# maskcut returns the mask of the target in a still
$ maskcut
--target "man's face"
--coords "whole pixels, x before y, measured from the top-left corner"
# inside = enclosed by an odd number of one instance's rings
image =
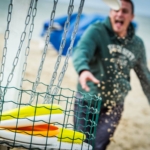
[[[120,10],[111,10],[110,13],[110,18],[112,26],[113,29],[115,33],[121,37],[125,36],[127,32],[128,27],[130,23],[133,19],[134,15],[132,13],[132,8],[130,3],[122,0],[121,2],[121,6]]]

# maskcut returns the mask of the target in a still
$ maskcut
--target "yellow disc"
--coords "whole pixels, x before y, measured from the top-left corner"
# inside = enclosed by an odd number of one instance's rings
[[[2,120],[6,120],[20,118],[24,118],[32,116],[37,116],[51,114],[62,114],[63,112],[62,108],[59,105],[55,104],[39,104],[36,106],[26,106],[18,108],[13,109],[8,111],[3,112],[0,119]]]
[[[75,131],[70,129],[62,128],[60,128],[60,132],[59,132],[58,136],[57,136],[59,141],[73,143],[77,143],[81,144],[86,138],[85,134],[84,134],[80,132]]]

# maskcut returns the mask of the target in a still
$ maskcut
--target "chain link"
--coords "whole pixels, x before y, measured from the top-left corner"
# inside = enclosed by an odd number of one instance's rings
[[[8,7],[7,23],[7,27],[5,31],[4,38],[5,42],[4,40],[4,45],[2,57],[1,61],[0,76],[0,87],[2,82],[3,81],[4,73],[5,64],[6,60],[7,50],[7,43],[9,36],[10,32],[9,28],[11,20],[13,8],[13,0],[10,0],[10,3]],[[2,108],[2,104],[1,100],[2,102],[3,92],[1,88],[0,89],[0,115],[1,113]]]
[[[8,9],[7,22],[7,26],[4,36],[5,41],[3,51],[2,60],[0,74],[0,87],[2,82],[3,81],[4,73],[5,64],[6,60],[7,48],[7,43],[9,36],[10,32],[9,28],[11,20],[13,7],[13,0],[10,0],[10,3]]]
[[[58,82],[55,88],[53,89],[52,94],[52,95],[56,95],[58,92],[63,79],[63,78],[68,66],[68,62],[70,55],[71,54],[74,42],[78,29],[78,27],[80,19],[80,15],[81,15],[84,4],[84,1],[86,0],[81,0],[80,3],[80,5],[78,11],[78,15],[77,15],[75,24],[73,32],[71,36],[71,42],[69,47],[67,53],[64,64],[58,78]],[[50,98],[46,100],[46,103],[51,103],[52,97],[50,97]]]
[[[53,9],[51,13],[50,20],[50,24],[48,29],[46,38],[45,43],[44,49],[43,51],[41,60],[37,75],[36,79],[33,85],[32,90],[31,96],[29,101],[30,105],[33,101],[35,96],[36,89],[39,83],[41,74],[42,72],[43,66],[45,59],[46,55],[49,42],[50,34],[50,33],[52,30],[54,20],[56,8],[57,6],[58,0],[54,0]]]
[[[34,0],[31,0],[29,9],[28,10],[27,17],[26,17],[24,30],[21,35],[20,39],[20,43],[18,49],[18,50],[15,57],[13,62],[13,66],[11,71],[7,79],[6,87],[8,87],[9,83],[12,81],[14,73],[14,71],[19,59],[19,55],[24,41],[26,36],[26,29],[28,25],[30,20],[31,12],[33,5]],[[5,88],[3,92],[1,94],[2,97],[6,94],[7,90],[7,88]],[[2,107],[0,104],[0,109],[1,111]],[[9,8],[9,11],[13,9]],[[9,16],[8,18],[10,18]],[[28,18],[30,19],[27,19]]]
[[[28,41],[27,46],[25,52],[25,59],[22,70],[22,73],[20,85],[20,89],[22,89],[23,82],[25,74],[25,73],[27,66],[27,60],[30,50],[30,44],[32,36],[32,35],[34,28],[34,21],[37,11],[37,4],[38,0],[35,0],[33,11],[32,9],[28,10],[32,13],[32,19],[29,30]],[[21,95],[21,92],[19,92],[18,99],[18,103]]]
[[[49,85],[47,89],[47,92],[45,92],[50,94],[52,89],[52,87],[57,76],[57,71],[59,67],[61,60],[62,52],[65,46],[66,40],[66,36],[68,32],[70,25],[70,19],[73,12],[74,6],[74,0],[70,0],[69,7],[68,5],[68,9],[67,13],[68,11],[68,16],[64,26],[64,30],[60,46],[59,51],[59,52],[54,68],[54,72],[53,72],[51,80]],[[45,95],[44,103],[46,103],[46,102],[49,98],[48,94]]]

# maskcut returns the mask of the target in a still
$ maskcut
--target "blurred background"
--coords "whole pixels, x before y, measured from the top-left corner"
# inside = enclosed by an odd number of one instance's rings
[[[125,110],[122,118],[113,138],[111,143],[106,150],[150,150],[150,107],[144,94],[141,87],[136,75],[135,75],[134,71],[131,71],[131,82],[132,90],[127,97],[125,103]],[[35,24],[31,46],[31,50],[30,55],[28,61],[28,66],[26,74],[26,78],[34,81],[41,57],[41,53],[44,47],[44,40],[41,36],[42,30],[43,32],[44,23],[49,20],[53,4],[53,0],[38,0],[37,13],[35,20]],[[134,20],[137,25],[136,33],[142,38],[145,44],[147,57],[148,66],[150,69],[150,10],[149,12],[150,6],[150,0],[133,0],[135,7],[135,18]],[[49,83],[49,80],[53,71],[53,67],[55,63],[57,56],[57,51],[50,46],[48,51],[44,65],[42,74],[41,81],[47,84]],[[109,14],[109,8],[100,0],[85,0],[85,3],[83,11],[84,14],[96,14],[106,16]],[[4,43],[4,33],[6,29],[7,21],[7,17],[9,0],[0,0],[0,50],[1,54]],[[70,59],[68,68],[65,75],[62,85],[62,87],[66,87],[76,91],[77,75],[74,69],[72,63]],[[55,18],[63,16],[67,14],[67,9],[69,4],[69,0],[59,0],[57,8]],[[77,12],[80,0],[75,0],[75,4],[74,13]],[[23,8],[19,8],[18,12],[19,14]],[[28,86],[25,86],[25,89],[28,89]],[[65,58],[63,55],[63,61]]]

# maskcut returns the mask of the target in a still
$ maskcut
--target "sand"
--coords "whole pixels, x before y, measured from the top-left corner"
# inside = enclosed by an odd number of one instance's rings
[[[131,72],[131,82],[132,90],[128,95],[125,101],[125,110],[124,110],[122,118],[113,138],[112,141],[108,147],[107,150],[149,150],[150,148],[150,107],[146,98],[142,90],[139,82],[134,72],[132,70]],[[31,46],[31,50],[30,55],[28,59],[28,64],[27,71],[25,77],[27,79],[34,81],[37,73],[37,71],[41,57],[42,51],[39,47],[39,42],[37,41],[32,41]],[[49,48],[44,65],[42,74],[41,78],[41,82],[46,83],[44,84],[49,84],[50,79],[53,71],[54,66],[57,56],[57,52],[54,50]],[[77,79],[77,75],[74,69],[72,63],[70,58],[68,68],[66,72],[62,83],[62,87],[65,88],[69,88],[73,90],[76,90]],[[3,37],[4,36],[0,35],[0,48],[2,51],[3,41]],[[29,85],[24,85],[24,89],[29,89]],[[44,89],[40,88],[37,90],[41,91]],[[64,57],[61,59],[64,60]]]

